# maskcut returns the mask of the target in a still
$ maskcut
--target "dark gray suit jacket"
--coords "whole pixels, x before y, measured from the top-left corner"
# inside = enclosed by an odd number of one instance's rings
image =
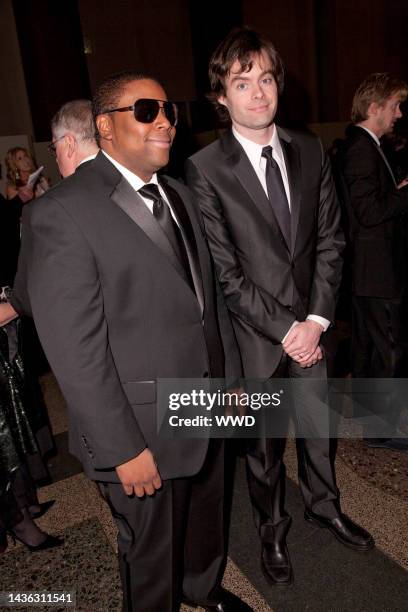
[[[162,479],[187,476],[197,472],[204,462],[208,440],[168,439],[158,436],[156,430],[156,379],[161,378],[200,378],[224,376],[225,353],[228,357],[227,376],[240,376],[240,362],[232,328],[220,291],[217,297],[211,259],[204,239],[202,222],[193,205],[188,189],[170,178],[164,178],[162,183],[186,232],[187,249],[196,292],[191,288],[165,234],[136,192],[101,152],[96,159],[24,209],[22,245],[13,303],[17,311],[33,315],[41,342],[67,402],[69,410],[71,451],[82,461],[86,474],[96,480],[117,481],[114,467],[132,458],[148,446],[154,453]]]
[[[353,288],[354,295],[382,298],[397,298],[401,297],[407,285],[408,260],[407,235],[408,188],[398,190],[392,172],[384,155],[372,137],[361,127],[350,125],[346,132],[347,138],[336,156],[337,175],[341,198],[347,215],[351,253]]]
[[[270,377],[278,365],[282,355],[281,341],[295,319],[302,321],[309,314],[319,315],[333,322],[342,265],[341,253],[344,243],[340,225],[340,215],[329,164],[318,139],[312,135],[278,129],[288,174],[291,197],[292,251],[288,250],[272,208],[259,180],[245,152],[231,131],[187,160],[186,165],[187,182],[194,194],[204,216],[206,229],[217,272],[232,318],[241,352],[245,376],[250,377]]]

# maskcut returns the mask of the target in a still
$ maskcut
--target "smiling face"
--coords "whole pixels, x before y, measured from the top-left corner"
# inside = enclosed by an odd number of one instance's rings
[[[254,141],[265,140],[273,128],[273,121],[277,110],[278,98],[277,86],[273,75],[271,61],[263,50],[259,55],[252,56],[252,69],[243,73],[238,60],[234,62],[224,84],[225,94],[219,97],[218,102],[228,109],[233,125],[238,132],[249,139]]]
[[[17,169],[20,173],[31,173],[34,169],[33,163],[31,158],[25,149],[19,149],[15,155],[14,162]]]
[[[171,126],[161,109],[153,123],[142,123],[136,120],[133,111],[119,112],[99,115],[96,120],[97,125],[101,139],[100,142],[101,148],[117,161],[133,172],[147,183],[153,174],[168,163],[170,150],[175,134],[175,128]],[[115,108],[130,106],[138,99],[145,98],[160,100],[167,100],[166,94],[161,86],[153,80],[148,79],[134,80],[124,86],[123,93],[115,104]]]

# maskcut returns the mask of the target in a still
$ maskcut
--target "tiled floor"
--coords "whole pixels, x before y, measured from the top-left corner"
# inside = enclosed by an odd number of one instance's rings
[[[288,508],[293,518],[293,523],[288,539],[295,572],[295,583],[291,588],[280,590],[269,587],[259,569],[259,542],[253,526],[242,458],[237,463],[231,525],[229,560],[224,580],[225,586],[248,602],[256,612],[299,612],[306,610],[314,612],[406,611],[408,598],[408,554],[407,533],[408,499],[406,494],[407,456],[393,453],[367,454],[359,442],[349,441],[340,444],[337,463],[338,483],[342,493],[343,510],[371,531],[376,538],[377,549],[363,555],[355,553],[337,543],[327,532],[304,522],[303,507],[296,484],[296,457],[294,443],[289,441],[286,456],[289,477],[287,489]],[[109,512],[93,484],[85,478],[78,463],[67,451],[67,417],[64,404],[52,375],[43,377],[43,387],[58,448],[58,455],[51,460],[49,466],[54,482],[40,490],[40,500],[55,499],[56,503],[38,523],[47,531],[64,535],[66,541],[62,548],[30,555],[22,545],[11,546],[0,558],[0,590],[25,589],[77,589],[76,609],[92,612],[121,610],[120,589],[116,557],[116,531]]]

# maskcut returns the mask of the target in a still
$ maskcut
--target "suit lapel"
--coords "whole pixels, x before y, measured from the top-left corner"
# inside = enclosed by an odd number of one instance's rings
[[[166,235],[149,210],[146,205],[124,177],[122,177],[111,194],[111,199],[139,226],[150,239],[166,256],[170,262],[180,275],[187,281],[185,272],[168,239]]]
[[[222,140],[222,145],[226,153],[228,153],[228,160],[232,170],[244,189],[266,221],[279,237],[282,242],[287,246],[286,241],[280,229],[280,227],[270,203],[255,171],[245,152],[233,135],[231,130],[225,134]]]
[[[192,277],[196,294],[202,314],[204,310],[204,297],[201,271],[197,249],[196,240],[190,218],[182,199],[176,190],[170,186],[165,177],[160,177],[160,184],[166,193],[178,220],[180,229],[186,248]]]
[[[388,161],[388,160],[383,151],[369,132],[361,126],[351,124],[353,125],[349,125],[346,131],[346,134],[353,134],[367,139],[376,149],[381,157],[387,168],[391,178],[395,186],[397,186],[394,174]]]
[[[223,135],[222,145],[229,159],[228,160],[231,166],[232,170],[246,192],[268,223],[278,226],[277,221],[269,201],[254,169],[243,149],[232,133],[232,130]]]
[[[285,161],[289,185],[291,205],[291,249],[293,254],[296,242],[296,236],[298,228],[300,210],[301,194],[301,168],[299,152],[289,135],[281,128],[277,128],[280,141]]]
[[[383,160],[391,176],[393,182],[396,187],[397,187],[397,185],[394,174],[388,161],[382,149],[378,144],[374,142],[375,146],[376,144],[377,149]]]

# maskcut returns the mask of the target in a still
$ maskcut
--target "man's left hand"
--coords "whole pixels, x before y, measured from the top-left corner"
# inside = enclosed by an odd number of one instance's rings
[[[323,327],[318,323],[312,320],[307,320],[294,326],[287,336],[283,344],[283,348],[285,351],[291,358],[300,363],[304,363],[308,361],[315,352],[318,346],[323,329]]]

